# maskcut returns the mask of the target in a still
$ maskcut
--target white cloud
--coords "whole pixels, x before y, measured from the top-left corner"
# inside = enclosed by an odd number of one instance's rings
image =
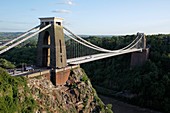
[[[74,5],[73,1],[72,0],[68,0],[64,2],[57,3],[55,4],[66,5]]]
[[[70,0],[68,0],[67,3],[69,5],[73,5],[73,2]]]
[[[61,9],[63,10],[54,10],[51,12],[56,13],[63,13],[68,14],[72,12],[69,10]]]

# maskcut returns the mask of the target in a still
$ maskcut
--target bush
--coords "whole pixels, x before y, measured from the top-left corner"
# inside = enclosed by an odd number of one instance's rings
[[[0,67],[7,69],[11,69],[15,68],[15,65],[14,65],[10,62],[4,59],[0,58]]]

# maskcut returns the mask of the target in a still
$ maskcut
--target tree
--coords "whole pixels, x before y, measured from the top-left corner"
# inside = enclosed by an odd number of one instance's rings
[[[11,69],[15,68],[15,65],[14,65],[10,62],[4,59],[0,58],[0,67],[7,69]]]

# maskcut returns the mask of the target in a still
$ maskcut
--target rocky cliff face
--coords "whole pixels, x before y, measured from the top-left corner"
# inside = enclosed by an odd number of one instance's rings
[[[76,68],[78,69],[73,69],[70,74],[69,78],[66,84],[62,86],[54,86],[49,80],[42,76],[37,77],[35,78],[31,78],[27,80],[27,84],[30,89],[31,94],[32,92],[33,97],[38,104],[39,108],[38,108],[37,112],[43,112],[62,113],[112,113],[112,112],[109,107],[105,106],[101,100],[98,97],[95,90],[93,88],[87,76],[81,68]]]

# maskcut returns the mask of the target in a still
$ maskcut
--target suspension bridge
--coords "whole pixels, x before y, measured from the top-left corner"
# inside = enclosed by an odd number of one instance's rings
[[[17,37],[10,41],[1,45],[0,46],[1,47],[0,54],[2,54],[17,46],[22,43],[36,35],[39,34],[37,46],[37,67],[44,68],[44,67],[48,67],[51,71],[47,73],[53,81],[54,79],[54,81],[56,85],[58,80],[58,84],[61,84],[65,82],[68,77],[68,75],[67,74],[63,79],[64,73],[63,76],[60,73],[59,75],[57,69],[65,70],[65,68],[71,65],[77,65],[90,62],[107,58],[119,55],[127,54],[130,53],[143,52],[143,50],[146,50],[146,41],[144,33],[137,33],[136,37],[130,44],[125,47],[115,50],[109,50],[98,46],[91,43],[79,36],[75,34],[70,30],[68,28],[64,27],[62,21],[64,20],[60,18],[51,17],[53,18],[40,18],[40,25],[37,26],[29,30],[21,35],[21,36]],[[65,72],[68,74],[67,71]]]

